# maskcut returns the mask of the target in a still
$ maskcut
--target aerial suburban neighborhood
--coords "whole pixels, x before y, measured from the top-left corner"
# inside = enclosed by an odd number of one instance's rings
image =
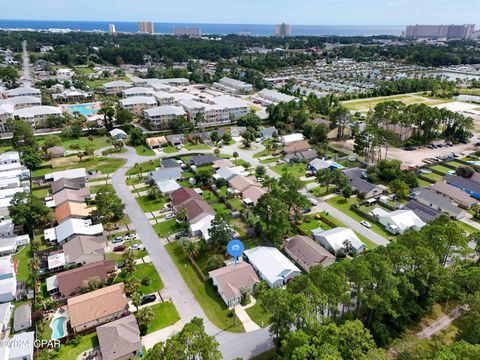
[[[7,26],[0,19],[0,359],[16,360],[241,359],[480,359],[480,32],[472,25],[412,25],[385,32],[322,35],[324,30],[283,23],[268,27],[210,30],[209,25],[166,27],[149,21],[108,23],[50,26],[31,23]]]

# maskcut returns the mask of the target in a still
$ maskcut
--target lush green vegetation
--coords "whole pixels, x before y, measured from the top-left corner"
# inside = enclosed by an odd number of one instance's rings
[[[181,319],[176,309],[174,304],[171,302],[163,302],[151,306],[155,314],[153,320],[149,322],[146,333],[148,334],[157,331],[166,327],[174,324]]]

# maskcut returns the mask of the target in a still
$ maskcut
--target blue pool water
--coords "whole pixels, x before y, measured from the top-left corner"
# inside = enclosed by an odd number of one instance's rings
[[[67,320],[67,318],[65,317],[58,317],[52,321],[52,329],[53,327],[52,338],[54,340],[59,339],[65,336],[64,329],[64,324]]]
[[[87,103],[85,104],[71,105],[67,106],[67,107],[71,113],[78,112],[82,115],[86,117],[87,117],[98,112],[98,109],[93,109],[91,108],[92,104],[91,103]]]

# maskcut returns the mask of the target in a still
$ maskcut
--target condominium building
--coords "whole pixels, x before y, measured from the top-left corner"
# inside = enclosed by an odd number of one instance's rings
[[[123,90],[133,87],[132,83],[121,80],[116,80],[118,81],[113,81],[105,83],[103,86],[106,95],[117,95],[121,94]]]
[[[41,105],[41,100],[39,97],[27,96],[16,96],[18,97],[14,97],[5,99],[0,99],[0,106],[4,105],[9,106],[9,105],[13,107],[13,110],[18,110],[29,107]]]
[[[113,35],[114,34],[116,33],[116,29],[115,24],[109,24],[109,33]]]
[[[253,91],[253,85],[242,81],[226,77],[221,78],[219,82],[212,84],[218,89],[232,93],[248,93]]]
[[[201,35],[201,29],[199,28],[192,28],[184,27],[180,27],[178,28],[174,28],[174,35],[179,36],[192,36],[197,37]]]
[[[154,91],[154,89],[150,87],[133,87],[126,89],[122,90],[122,93],[123,97],[140,96],[149,96],[153,95]]]
[[[41,123],[47,120],[48,117],[53,116],[62,116],[62,111],[59,107],[49,106],[34,106],[32,107],[26,108],[14,111],[14,118],[18,120],[22,120],[28,122],[34,127],[41,126]]]
[[[151,128],[156,130],[163,129],[168,126],[168,122],[181,116],[185,116],[187,115],[185,111],[182,107],[178,106],[169,106],[160,106],[151,108],[143,111],[144,116],[146,120],[150,123]]]
[[[407,26],[404,34],[407,39],[420,39],[424,38],[435,39],[471,39],[475,31],[475,24],[465,24],[463,25],[413,25]]]
[[[153,22],[146,21],[142,21],[138,23],[138,31],[141,33],[153,34],[154,32],[154,27]]]
[[[291,25],[289,24],[283,23],[275,26],[275,32],[276,36],[282,37],[286,37],[291,35]]]
[[[155,91],[153,94],[157,101],[158,105],[163,106],[168,105],[172,105],[176,104],[177,100],[173,94],[162,91]]]
[[[157,100],[152,96],[133,96],[120,100],[120,105],[125,109],[129,111],[138,116],[142,115],[143,111],[150,108],[157,106]]]
[[[19,87],[17,88],[12,89],[5,91],[5,93],[4,94],[6,98],[11,98],[21,96],[29,96],[41,98],[41,93],[39,89],[24,87]]]

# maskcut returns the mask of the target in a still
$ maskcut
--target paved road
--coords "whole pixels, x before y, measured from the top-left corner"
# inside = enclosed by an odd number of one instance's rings
[[[433,324],[423,329],[419,332],[417,334],[418,337],[428,339],[440,331],[441,331],[447,327],[456,319],[461,315],[462,311],[462,307],[457,307],[448,314],[444,315]]]
[[[156,233],[125,183],[126,171],[138,162],[144,162],[157,157],[138,156],[133,148],[128,148],[128,153],[114,155],[117,157],[127,158],[127,163],[113,174],[111,178],[112,184],[118,195],[126,205],[126,210],[141,240],[148,251],[153,264],[164,282],[166,291],[171,297],[179,313],[182,322],[186,323],[196,316],[204,319],[206,330],[209,334],[214,334],[220,345],[220,349],[225,359],[231,359],[238,357],[248,359],[272,348],[273,344],[267,328],[252,332],[237,334],[223,331],[212,324],[208,319],[185,282],[177,268],[164,247],[160,239]]]
[[[29,69],[30,62],[29,55],[27,49],[27,42],[25,39],[22,43],[23,53],[22,51],[23,69],[23,75],[21,78],[23,87],[31,87],[31,83],[30,68]]]

